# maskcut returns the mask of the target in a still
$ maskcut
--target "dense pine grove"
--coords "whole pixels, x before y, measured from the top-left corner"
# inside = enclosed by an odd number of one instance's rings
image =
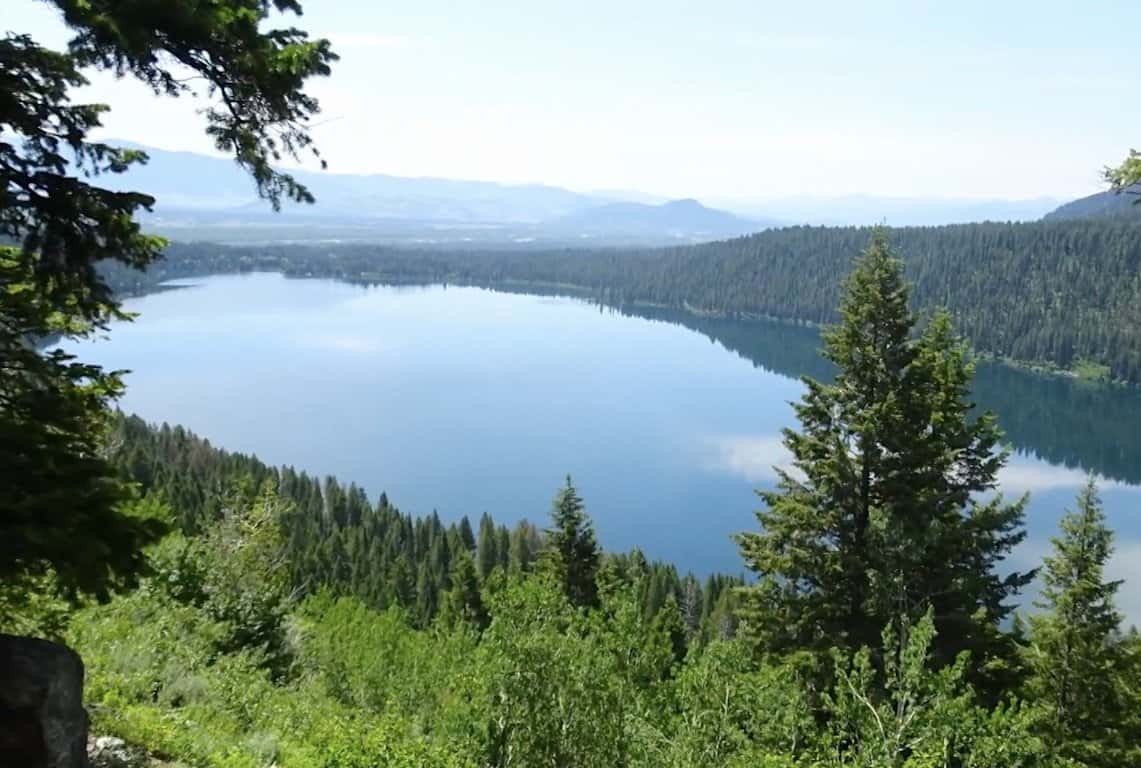
[[[383,493],[373,503],[357,484],[343,485],[332,477],[320,479],[294,469],[269,467],[254,457],[222,450],[181,427],[148,425],[139,418],[118,414],[110,438],[113,459],[125,476],[150,498],[174,510],[174,526],[186,536],[197,536],[224,518],[228,510],[251,506],[268,487],[284,504],[280,520],[290,587],[298,597],[327,589],[378,610],[399,605],[417,627],[428,627],[447,606],[447,596],[468,577],[475,592],[497,572],[504,575],[531,572],[551,536],[573,550],[598,552],[593,539],[582,541],[572,534],[583,521],[584,508],[567,509],[573,520],[562,520],[551,533],[525,520],[508,529],[484,514],[475,526],[466,516],[446,526],[436,513],[418,518],[400,512]],[[647,561],[637,552],[624,555],[606,555],[611,568],[638,561],[647,573],[638,601],[649,619],[670,599],[685,607],[692,620],[691,631],[707,636],[715,635],[733,601],[727,588],[741,583],[740,579],[712,574],[701,582],[692,574],[681,576],[671,564]],[[556,509],[562,508],[565,499],[577,497],[568,477],[568,486],[559,492]],[[600,564],[576,580],[588,592]],[[580,591],[578,600],[590,602],[594,599]],[[535,510],[540,520],[545,511]]]
[[[111,275],[111,283],[124,292],[143,290],[164,278],[250,270],[277,270],[293,276],[328,276],[370,282],[450,282],[492,285],[539,284],[573,289],[609,305],[645,303],[729,316],[760,315],[813,323],[835,323],[841,282],[853,259],[870,237],[869,228],[791,227],[718,243],[652,250],[478,251],[413,251],[373,246],[277,245],[240,248],[198,244],[174,245],[144,279],[121,268]],[[958,328],[979,352],[1018,361],[1097,373],[1106,369],[1114,378],[1141,382],[1141,219],[966,224],[937,227],[907,227],[890,230],[892,241],[905,256],[907,277],[914,283],[913,302],[921,311],[945,305]]]

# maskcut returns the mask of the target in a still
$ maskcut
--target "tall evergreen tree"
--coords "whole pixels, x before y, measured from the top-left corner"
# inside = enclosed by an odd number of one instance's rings
[[[448,622],[466,622],[482,629],[487,625],[489,617],[482,599],[475,564],[470,554],[461,553],[455,561],[455,566],[451,576],[452,585],[447,595],[445,606],[445,617]]]
[[[510,533],[506,526],[499,526],[496,530],[496,539],[497,565],[506,573],[510,569],[511,561],[511,544]]]
[[[16,249],[0,246],[0,391],[0,583],[21,588],[48,577],[71,597],[83,592],[104,596],[113,588],[131,582],[144,563],[143,547],[159,538],[166,526],[158,520],[125,513],[134,498],[130,487],[122,481],[101,451],[109,420],[108,401],[122,393],[120,376],[80,362],[60,349],[41,353],[30,340],[58,333],[78,338],[89,334],[97,326],[60,310],[37,294],[35,274]]]
[[[435,580],[443,588],[450,587],[450,577],[452,558],[448,544],[446,534],[437,537],[433,543],[428,556]]]
[[[480,519],[477,544],[477,569],[481,580],[485,580],[496,566],[499,560],[498,549],[498,539],[494,523],[491,517],[485,511]]]
[[[564,592],[572,603],[579,606],[594,606],[597,602],[597,574],[599,563],[599,553],[591,522],[585,511],[582,500],[568,475],[565,486],[556,494],[552,511],[552,527],[546,531],[547,543],[543,555],[545,566],[551,569],[563,587]]]
[[[468,517],[465,514],[460,521],[458,530],[460,543],[464,550],[470,553],[474,551],[476,547],[476,543],[473,531]]]
[[[433,573],[431,563],[426,559],[420,563],[417,576],[415,614],[417,626],[422,628],[428,626],[435,617],[438,607],[439,589]]]
[[[1029,617],[1030,639],[1025,655],[1031,672],[1029,683],[1030,698],[1039,702],[1045,713],[1041,726],[1042,736],[1060,756],[1094,768],[1139,764],[1141,757],[1140,733],[1127,733],[1127,724],[1132,708],[1127,691],[1141,681],[1122,679],[1130,672],[1120,627],[1122,618],[1113,601],[1122,582],[1105,580],[1104,569],[1112,553],[1112,531],[1108,528],[1092,477],[1077,499],[1077,509],[1066,513],[1060,524],[1062,535],[1053,539],[1053,554],[1044,560],[1043,589],[1036,606],[1043,612]]]
[[[105,597],[109,590],[131,582],[145,564],[140,550],[163,531],[155,520],[141,520],[128,510],[130,494],[100,453],[111,401],[123,390],[120,376],[57,350],[39,352],[32,340],[56,336],[80,340],[126,317],[98,268],[114,263],[140,270],[157,258],[166,241],[143,233],[135,215],[154,206],[153,197],[103,182],[147,161],[146,153],[90,140],[108,106],[71,101],[88,81],[82,72],[101,69],[136,78],[161,95],[176,97],[203,88],[216,102],[203,113],[213,144],[250,172],[260,194],[278,207],[283,198],[312,202],[312,195],[289,175],[276,170],[277,161],[311,147],[308,120],[318,112],[318,102],[302,90],[310,77],[328,74],[334,57],[327,40],[312,40],[297,27],[273,27],[279,13],[302,13],[298,0],[272,4],[255,0],[221,0],[207,4],[150,2],[129,3],[52,0],[71,34],[64,52],[42,47],[29,34],[0,34],[0,269],[0,497],[0,583],[43,582],[46,573],[69,598],[84,593]]]
[[[392,602],[404,608],[412,608],[415,603],[415,584],[411,568],[406,558],[402,554],[393,561],[388,578],[389,591]]]
[[[693,636],[700,628],[702,617],[704,613],[703,597],[701,587],[694,575],[690,573],[683,579],[681,591],[682,600],[680,606],[685,623],[688,635]]]
[[[510,534],[510,558],[511,568],[516,571],[525,572],[529,570],[536,556],[536,552],[540,548],[537,532],[532,524],[525,520],[521,520],[512,530]]]
[[[947,315],[938,314],[917,339],[900,262],[878,229],[847,279],[840,324],[824,331],[824,355],[839,368],[832,384],[805,378],[807,392],[795,408],[802,431],[785,430],[784,444],[792,455],[794,470],[780,470],[777,489],[759,493],[766,507],[757,514],[762,530],[737,537],[746,563],[760,578],[744,590],[746,631],[767,652],[877,645],[883,626],[891,622],[917,622],[930,607],[934,610],[939,658],[949,662],[960,650],[974,650],[983,662],[1010,656],[1010,647],[997,628],[1010,609],[1005,601],[1031,578],[1021,572],[999,578],[994,566],[1021,538],[1022,502],[1005,504],[1000,495],[981,503],[977,495],[992,490],[1006,455],[998,449],[999,432],[990,413],[972,419],[969,389],[973,371],[963,344],[953,336]]]

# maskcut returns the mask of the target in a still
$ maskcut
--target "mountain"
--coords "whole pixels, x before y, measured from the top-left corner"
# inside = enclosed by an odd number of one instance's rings
[[[549,223],[550,227],[560,229],[568,234],[591,237],[607,234],[622,234],[630,236],[665,233],[680,240],[715,239],[743,235],[777,225],[776,221],[768,220],[761,221],[744,219],[726,211],[709,208],[692,199],[682,199],[656,205],[632,202],[611,203],[590,208],[564,216]]]
[[[592,243],[639,245],[691,242],[743,234],[767,227],[772,222],[752,222],[688,199],[658,205],[659,199],[638,192],[603,192],[586,194],[546,185],[512,185],[493,182],[290,170],[318,199],[315,205],[285,204],[278,214],[258,198],[247,175],[233,161],[220,157],[158,149],[110,139],[109,143],[146,150],[150,162],[112,180],[116,188],[144,190],[156,198],[155,212],[146,217],[149,228],[177,239],[203,239],[228,241],[335,240],[386,242],[420,245],[568,245],[589,237]]]
[[[336,240],[458,247],[501,245],[531,247],[583,244],[632,245],[670,244],[738,236],[783,224],[794,224],[928,226],[959,222],[1035,220],[1068,209],[1053,199],[1007,200],[874,197],[865,195],[826,197],[793,196],[762,201],[718,200],[710,207],[691,199],[669,201],[634,190],[611,190],[583,193],[541,184],[516,185],[482,181],[309,171],[291,171],[317,198],[316,205],[285,205],[278,215],[257,197],[248,176],[228,158],[153,148],[111,139],[110,143],[146,150],[151,161],[114,180],[120,189],[141,189],[157,197],[156,211],[147,221],[149,228],[177,239],[204,239],[229,241]]]
[[[1141,185],[1130,188],[1126,193],[1120,194],[1109,191],[1101,192],[1066,203],[1046,214],[1043,218],[1049,220],[1100,218],[1141,215]]]
[[[600,199],[556,187],[541,185],[506,185],[492,182],[457,180],[426,177],[412,178],[378,174],[365,175],[299,170],[289,171],[319,199],[317,205],[289,205],[284,212],[290,216],[391,218],[461,222],[535,222],[571,213],[600,203]],[[244,207],[251,216],[269,209],[257,196],[248,175],[229,159],[193,153],[162,150],[122,141],[108,140],[113,144],[145,150],[151,159],[145,166],[137,166],[120,179],[120,187],[145,190],[157,198],[159,211],[241,211]]]

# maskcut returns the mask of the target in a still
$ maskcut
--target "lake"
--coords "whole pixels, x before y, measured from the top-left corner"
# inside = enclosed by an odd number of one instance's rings
[[[179,281],[182,287],[129,300],[125,308],[141,315],[134,323],[114,325],[109,338],[82,344],[81,355],[110,368],[131,370],[121,407],[150,421],[182,424],[222,447],[363,485],[373,498],[383,490],[405,512],[421,515],[436,509],[445,521],[490,512],[498,522],[545,521],[553,495],[568,472],[580,489],[604,547],[621,551],[637,545],[650,557],[673,561],[683,570],[741,572],[731,533],[755,527],[756,489],[773,483],[773,466],[787,461],[779,430],[794,423],[789,402],[800,397],[800,375],[828,376],[815,330],[777,323],[704,319],[665,310],[615,311],[575,299],[450,286],[388,287],[256,274]],[[1021,567],[1033,566],[1047,549],[1058,519],[1090,472],[1099,475],[1107,514],[1118,535],[1113,575],[1141,583],[1141,523],[1135,512],[1141,486],[1141,392],[1037,375],[999,365],[983,365],[978,374],[975,391],[980,404],[996,411],[1014,452],[1000,480],[1006,494],[1030,493],[1027,540],[1013,560]],[[1141,620],[1141,598],[1124,588],[1119,601],[1134,621]]]

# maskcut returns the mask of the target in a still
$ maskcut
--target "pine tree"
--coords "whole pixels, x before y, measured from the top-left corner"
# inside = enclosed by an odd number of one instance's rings
[[[461,518],[459,525],[459,539],[464,549],[469,553],[475,550],[476,543],[470,522],[466,515]]]
[[[878,230],[849,275],[840,309],[843,322],[826,330],[824,356],[839,368],[832,384],[805,378],[807,392],[795,407],[802,431],[785,430],[785,443],[796,469],[780,470],[777,490],[758,492],[767,507],[756,514],[763,530],[738,536],[745,563],[760,576],[756,584],[744,589],[742,613],[748,635],[767,653],[809,649],[876,647],[883,627],[891,622],[916,622],[933,607],[940,662],[950,662],[960,650],[973,649],[982,664],[1011,654],[997,627],[1011,610],[1005,601],[1032,577],[1018,573],[1000,579],[994,567],[1021,539],[1022,502],[1007,505],[1000,497],[978,503],[976,495],[991,490],[1006,455],[997,448],[1000,433],[989,413],[972,419],[968,388],[974,371],[945,314],[936,315],[919,338],[913,337],[917,319],[908,309],[909,289],[883,230]]]
[[[649,578],[644,582],[643,605],[646,619],[652,619],[665,603],[668,597],[673,597],[672,581],[668,570],[656,564],[651,569]]]
[[[437,537],[433,542],[428,557],[435,582],[443,588],[450,588],[450,577],[452,558],[448,544],[446,534]]]
[[[534,560],[538,549],[537,533],[534,526],[525,520],[521,520],[510,533],[510,558],[511,568],[516,571],[525,572],[529,570]]]
[[[688,632],[682,611],[674,597],[670,593],[651,621],[654,629],[669,638],[671,648],[675,662],[681,662],[685,657],[687,646]]]
[[[411,569],[406,558],[402,555],[394,560],[389,573],[389,588],[392,601],[401,607],[410,608],[414,606],[415,600],[415,586]]]
[[[506,526],[499,526],[496,530],[496,536],[497,564],[506,574],[511,566],[511,542],[510,533]]]
[[[1136,735],[1127,733],[1126,719],[1132,708],[1127,700],[1129,661],[1120,632],[1122,618],[1113,603],[1122,581],[1106,581],[1103,570],[1112,553],[1112,531],[1108,528],[1092,477],[1077,499],[1077,510],[1066,513],[1061,522],[1061,537],[1053,539],[1053,555],[1045,558],[1041,599],[1034,604],[1043,612],[1029,617],[1030,639],[1025,655],[1032,674],[1028,685],[1031,699],[1038,701],[1045,711],[1040,733],[1058,754],[1094,768],[1136,764],[1141,758]],[[1126,749],[1134,744],[1131,755]]]
[[[738,591],[733,589],[725,589],[720,592],[715,600],[710,600],[711,607],[707,615],[704,619],[701,634],[702,643],[714,640],[729,640],[736,636],[739,628],[740,601]]]
[[[680,606],[684,620],[688,636],[692,637],[700,629],[704,608],[703,597],[701,587],[694,575],[690,573],[683,579],[681,591],[682,601]]]
[[[481,580],[486,580],[498,563],[498,542],[494,524],[490,516],[485,512],[481,517],[479,527],[477,546],[477,570]]]
[[[594,606],[597,602],[597,572],[599,564],[599,553],[591,522],[585,512],[582,500],[568,475],[564,486],[555,497],[552,512],[552,527],[546,531],[548,542],[543,554],[544,565],[552,570],[570,601],[577,606]]]
[[[327,75],[335,58],[327,40],[310,40],[298,27],[274,27],[279,13],[302,13],[296,0],[276,5],[227,0],[206,4],[51,2],[63,16],[71,37],[59,52],[38,44],[30,34],[0,34],[0,181],[0,434],[0,584],[54,585],[71,599],[87,593],[103,599],[113,590],[131,584],[146,567],[142,549],[166,530],[159,520],[141,520],[130,512],[131,488],[121,483],[101,451],[112,401],[123,391],[121,376],[56,349],[39,350],[33,340],[85,338],[127,317],[104,277],[108,267],[143,269],[159,257],[166,241],[143,233],[135,215],[153,206],[153,197],[128,190],[117,176],[146,161],[146,153],[91,140],[109,107],[82,101],[85,72],[102,69],[146,83],[158,95],[176,97],[203,88],[226,96],[202,112],[211,141],[252,175],[258,194],[278,206],[283,198],[312,203],[312,195],[290,175],[277,170],[279,160],[313,149],[308,123],[319,111],[318,102],[302,90],[309,77]]]
[[[438,606],[439,589],[432,571],[432,566],[428,560],[423,560],[419,565],[416,587],[416,595],[415,614],[417,626],[422,628],[430,625],[436,614]]]
[[[447,595],[445,609],[447,622],[467,622],[481,629],[488,624],[488,615],[481,596],[475,563],[469,554],[462,552],[455,561],[455,566],[451,576],[452,585]]]

